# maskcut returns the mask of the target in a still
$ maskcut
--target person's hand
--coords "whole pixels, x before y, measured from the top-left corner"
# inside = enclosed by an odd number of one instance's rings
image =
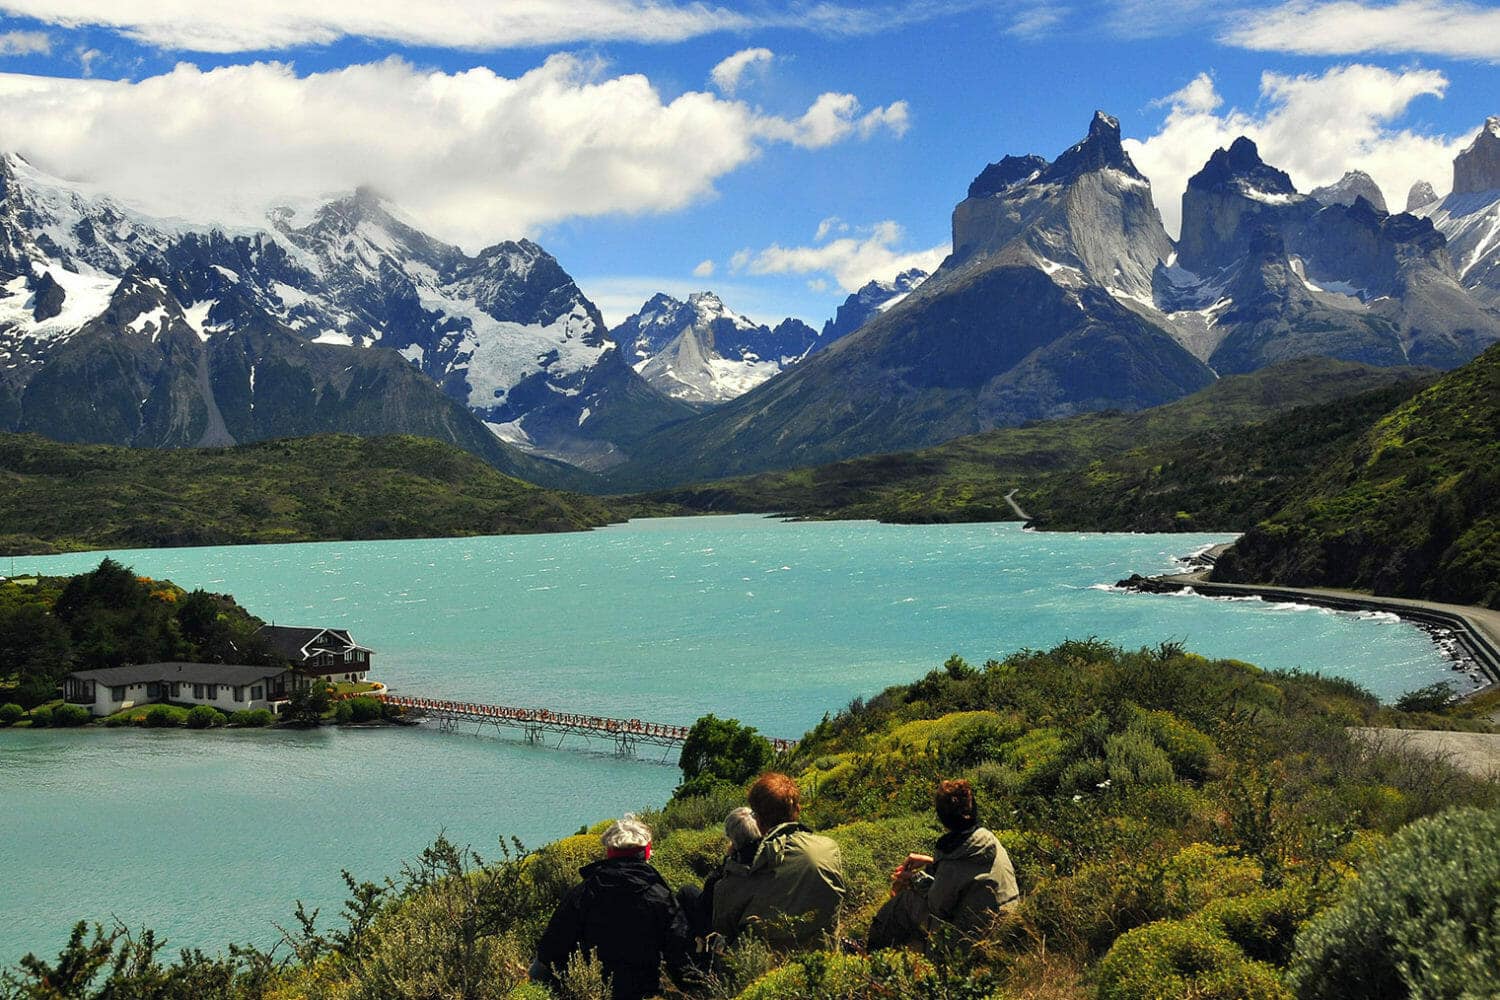
[[[914,874],[933,862],[933,857],[924,854],[910,853],[904,861],[892,872],[892,893],[898,892],[909,884]]]

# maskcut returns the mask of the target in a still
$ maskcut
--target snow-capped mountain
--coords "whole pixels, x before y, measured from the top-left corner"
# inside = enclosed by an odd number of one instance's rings
[[[1153,306],[1165,315],[1181,341],[1221,374],[1246,372],[1291,357],[1322,355],[1380,365],[1412,363],[1452,368],[1500,338],[1500,321],[1462,288],[1442,236],[1429,221],[1407,214],[1389,215],[1357,192],[1348,205],[1326,193],[1327,204],[1297,191],[1286,173],[1262,161],[1252,140],[1241,138],[1214,153],[1184,192],[1182,232],[1176,259],[1158,270]],[[1334,186],[1358,190],[1363,184],[1356,178]]]
[[[1362,197],[1381,213],[1388,213],[1386,201],[1379,187],[1370,175],[1361,170],[1350,170],[1334,183],[1313,189],[1309,195],[1322,206],[1342,205],[1351,206]]]
[[[1138,171],[1121,145],[1119,121],[1099,111],[1092,120],[1087,137],[1049,163],[1039,156],[1009,157],[987,167],[971,185],[969,196],[954,209],[952,224],[954,269],[972,268],[977,260],[988,266],[1007,264],[1039,267],[1066,285],[1093,284],[1132,298],[1150,298],[1155,267],[1171,253],[1171,245],[1153,201],[1149,181]]]
[[[930,276],[927,272],[915,268],[902,272],[890,280],[872,280],[847,297],[837,310],[835,316],[825,322],[814,350],[819,350],[859,328],[871,319],[895,306]]]
[[[1500,116],[1491,116],[1473,142],[1454,160],[1454,183],[1452,193],[1438,203],[1425,205],[1420,210],[1447,239],[1449,252],[1461,282],[1476,298],[1492,307],[1500,308]]]
[[[1184,191],[1182,236],[1174,243],[1163,228],[1149,185],[1122,146],[1117,120],[1096,113],[1086,138],[1051,161],[1037,155],[1007,156],[984,167],[953,212],[953,252],[934,274],[885,310],[776,378],[700,417],[665,427],[642,443],[636,458],[612,474],[619,486],[660,486],[917,447],[987,428],[1105,408],[1135,409],[1178,398],[1221,376],[1303,356],[1324,355],[1376,364],[1456,366],[1500,339],[1500,315],[1482,305],[1461,283],[1442,232],[1426,219],[1383,212],[1357,174],[1311,196],[1297,191],[1288,174],[1262,161],[1254,143],[1245,137],[1214,153]],[[1490,183],[1484,171],[1468,170],[1471,185]]]
[[[123,273],[146,261],[181,305],[185,321],[201,334],[235,328],[253,317],[265,318],[313,345],[390,349],[488,425],[494,436],[528,450],[596,469],[620,460],[624,443],[658,423],[691,412],[644,385],[609,338],[600,314],[553,257],[531,241],[503,242],[471,256],[424,233],[366,188],[320,207],[304,220],[290,209],[274,211],[263,230],[236,230],[160,222],[133,213],[91,189],[50,178],[16,156],[0,163],[0,269],[6,295],[0,302],[0,393],[17,399],[53,350],[103,312]]]
[[[1178,398],[1212,382],[1214,374],[1175,339],[1163,320],[1152,320],[1124,304],[1137,296],[1149,301],[1152,271],[1171,250],[1146,182],[1121,146],[1118,122],[1102,113],[1094,117],[1087,137],[1051,162],[1039,157],[1010,157],[985,169],[953,214],[953,253],[936,271],[884,311],[763,385],[694,419],[665,427],[643,443],[636,457],[612,475],[620,486],[656,485],[825,462],[855,455],[921,446],[996,426],[1104,408],[1135,409]]]
[[[788,317],[773,329],[732,311],[711,291],[692,293],[685,302],[662,293],[656,294],[610,333],[632,359],[636,371],[652,386],[671,397],[695,405],[720,403],[737,397],[801,360],[818,342],[818,333],[802,321]]]

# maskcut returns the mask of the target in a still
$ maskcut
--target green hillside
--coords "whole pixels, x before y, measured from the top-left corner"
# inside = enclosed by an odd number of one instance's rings
[[[368,438],[331,434],[270,441],[224,449],[133,449],[113,446],[60,444],[33,435],[0,435],[0,552],[31,553],[76,549],[451,536],[579,530],[623,519],[607,501],[539,488],[505,475],[469,453],[434,440],[408,436]]]
[[[1226,513],[1182,524],[1176,517],[1178,498],[1153,503],[1166,514],[1134,516],[1143,507],[1125,501],[1125,494],[1139,489],[1159,465],[1188,460],[1194,448],[1181,444],[1203,434],[1202,444],[1227,450],[1219,463],[1232,466],[1240,429],[1301,406],[1331,403],[1371,391],[1391,393],[1385,406],[1369,411],[1339,403],[1326,414],[1307,413],[1308,435],[1348,433],[1347,420],[1374,417],[1413,390],[1423,370],[1378,368],[1325,359],[1303,359],[1220,381],[1186,399],[1135,413],[1096,413],[974,435],[921,451],[871,456],[823,466],[740,478],[648,494],[650,501],[676,503],[703,511],[771,511],[812,518],[864,518],[913,523],[1015,519],[1004,495],[1015,489],[1028,512],[1047,526],[1114,530],[1242,528],[1253,522],[1236,520],[1236,504],[1213,502]],[[1191,491],[1200,488],[1183,464],[1177,488]],[[1260,483],[1244,478],[1244,488],[1274,490],[1280,481]]]
[[[737,941],[689,995],[720,1000],[874,1000],[1167,1000],[1324,1000],[1360,996],[1480,997],[1499,957],[1495,935],[1478,933],[1500,887],[1500,787],[1394,746],[1372,751],[1346,725],[1434,724],[1435,718],[1396,713],[1345,680],[1264,671],[1233,660],[1208,660],[1171,645],[1128,652],[1091,640],[971,666],[956,656],[916,683],[895,687],[829,717],[774,766],[797,778],[807,824],[838,842],[849,892],[836,936],[804,950],[782,950],[752,939]],[[481,859],[441,839],[387,882],[399,859],[361,859],[345,909],[287,920],[289,946],[272,952],[153,954],[106,926],[96,947],[81,924],[74,945],[13,970],[16,997],[278,1000],[607,1000],[597,969],[577,969],[557,992],[525,979],[538,934],[583,864],[600,858],[599,825],[533,852]],[[936,937],[926,953],[862,950],[874,913],[888,896],[890,874],[910,850],[930,851],[937,834],[930,797],[938,778],[966,778],[975,789],[980,821],[995,831],[1015,866],[1022,902],[973,940]],[[655,834],[652,861],[672,888],[700,884],[724,856],[723,817],[745,797],[733,779],[641,814]]]
[[[1317,473],[1294,501],[1248,532],[1220,562],[1215,579],[1353,588],[1376,593],[1500,607],[1500,347],[1493,347],[1380,419],[1336,460]]]

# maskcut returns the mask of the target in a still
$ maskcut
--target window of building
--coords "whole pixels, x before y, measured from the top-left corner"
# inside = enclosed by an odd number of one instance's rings
[[[196,700],[202,700],[205,696],[205,686],[202,684],[193,684],[193,698]]]
[[[264,696],[263,692],[264,690],[262,686],[253,686],[251,689],[251,700],[262,700]]]
[[[218,696],[218,685],[214,684],[209,684],[205,686],[206,688],[206,695],[208,700],[215,700]]]
[[[125,701],[126,695],[126,686],[113,686],[111,689],[111,700],[117,702]]]

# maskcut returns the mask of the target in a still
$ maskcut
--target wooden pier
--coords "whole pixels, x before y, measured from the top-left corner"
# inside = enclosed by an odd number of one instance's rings
[[[667,751],[684,746],[690,727],[660,724],[634,719],[626,720],[545,710],[403,696],[381,693],[373,696],[384,703],[403,708],[407,714],[436,720],[440,732],[460,732],[473,725],[476,735],[489,728],[519,730],[530,744],[546,744],[555,735],[559,748],[569,736],[611,741],[616,753],[625,756],[636,756],[641,747],[660,747]],[[794,740],[770,739],[777,753],[789,752],[797,744]]]

